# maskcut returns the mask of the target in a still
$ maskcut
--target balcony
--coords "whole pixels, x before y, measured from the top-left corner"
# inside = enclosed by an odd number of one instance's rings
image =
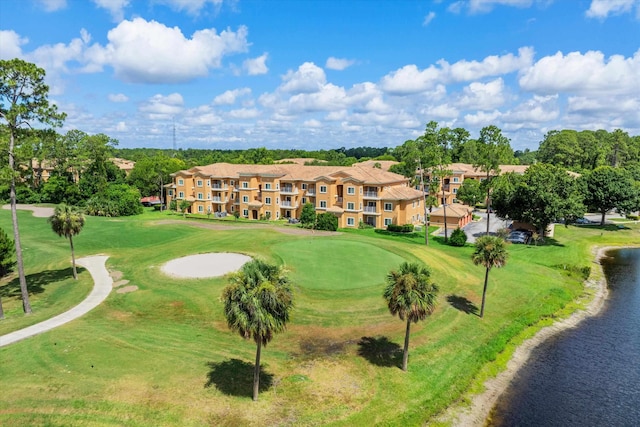
[[[211,188],[214,190],[228,190],[228,185],[224,184],[212,184]]]
[[[280,189],[280,193],[283,194],[295,195],[298,194],[298,190],[296,187],[290,186],[282,186]]]
[[[315,188],[308,188],[306,191],[306,195],[314,197],[316,195],[316,191]]]
[[[223,203],[223,204],[228,202],[228,198],[225,197],[215,196],[212,198],[212,202],[215,203]]]
[[[376,191],[365,191],[363,194],[363,198],[366,199],[380,199],[380,196],[378,192]]]
[[[363,212],[370,215],[372,214],[376,215],[380,215],[381,214],[377,211],[377,207],[375,206],[366,206],[363,208]]]

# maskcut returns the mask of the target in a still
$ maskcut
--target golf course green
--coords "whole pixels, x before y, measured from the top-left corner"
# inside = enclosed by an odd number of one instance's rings
[[[472,391],[481,391],[483,380],[503,369],[515,345],[555,318],[565,316],[586,303],[584,281],[592,263],[593,246],[630,245],[638,241],[639,225],[556,228],[555,237],[538,246],[510,245],[507,266],[491,271],[484,320],[477,316],[485,270],[471,263],[472,246],[452,247],[433,237],[427,248],[422,240],[380,235],[367,230],[329,235],[281,232],[291,226],[185,218],[168,212],[149,211],[132,218],[87,218],[83,231],[74,240],[77,257],[101,254],[109,256],[107,267],[113,276],[138,287],[134,292],[117,293],[116,288],[100,306],[79,319],[46,333],[0,348],[0,375],[4,390],[0,399],[0,425],[23,426],[259,426],[268,425],[301,426],[330,425],[342,426],[448,424],[438,415]],[[295,304],[287,331],[278,335],[262,350],[261,393],[257,403],[251,400],[255,344],[228,330],[219,299],[227,278],[175,279],[162,273],[161,266],[174,258],[211,252],[236,252],[285,266],[294,287]],[[0,322],[0,336],[46,319],[77,305],[90,291],[93,283],[88,272],[80,267],[78,282],[72,279],[69,242],[53,233],[46,219],[19,211],[20,229],[33,315],[23,316],[16,273],[0,282],[5,319]],[[406,324],[389,313],[382,296],[387,273],[404,261],[420,261],[428,265],[440,290],[436,311],[424,321],[412,326],[408,372],[398,369]],[[10,212],[0,210],[0,227],[11,233]]]

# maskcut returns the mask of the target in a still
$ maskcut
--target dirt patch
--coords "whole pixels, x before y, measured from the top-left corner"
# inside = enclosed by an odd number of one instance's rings
[[[123,277],[123,273],[120,271],[111,271],[110,274],[111,277],[114,282],[118,281]]]
[[[119,288],[116,292],[119,293],[129,293],[138,290],[138,287],[134,285],[129,285],[131,286],[127,286]]]
[[[113,286],[114,288],[126,285],[129,283],[129,280],[120,280],[116,282],[114,282]]]

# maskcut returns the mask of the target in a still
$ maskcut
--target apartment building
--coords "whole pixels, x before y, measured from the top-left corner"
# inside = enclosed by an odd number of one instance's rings
[[[299,218],[303,205],[310,202],[318,213],[327,212],[337,216],[339,227],[357,227],[361,221],[377,228],[383,228],[390,224],[423,223],[422,191],[412,188],[408,179],[400,175],[366,165],[355,165],[351,167],[323,166],[306,166],[299,164],[253,165],[218,163],[211,165],[195,167],[172,174],[173,183],[166,185],[166,202],[186,200],[190,205],[188,212],[203,214],[222,212],[230,214],[237,211],[243,217],[255,220],[264,219]]]
[[[470,164],[458,163],[454,163],[446,166],[446,169],[451,171],[451,174],[443,179],[437,191],[432,194],[438,198],[440,204],[445,204],[449,205],[458,202],[456,195],[458,191],[465,179],[472,179],[480,181],[485,181],[487,173],[475,168]],[[500,174],[511,172],[523,175],[529,165],[500,165]],[[424,178],[427,183],[431,178],[431,174],[425,172]],[[420,179],[418,170],[417,182],[419,182]],[[494,171],[489,175],[495,176]]]

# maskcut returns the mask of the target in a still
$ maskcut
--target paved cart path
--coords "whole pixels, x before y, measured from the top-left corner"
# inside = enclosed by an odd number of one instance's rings
[[[112,289],[113,281],[106,268],[106,262],[108,256],[99,255],[81,258],[77,260],[77,264],[87,269],[91,275],[94,281],[94,288],[85,300],[69,310],[59,315],[39,323],[5,335],[0,336],[0,347],[2,347],[38,334],[43,333],[67,323],[82,316],[96,307],[106,299]]]

